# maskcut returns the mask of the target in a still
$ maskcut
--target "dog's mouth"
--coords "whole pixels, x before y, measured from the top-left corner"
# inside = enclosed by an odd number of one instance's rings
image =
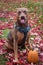
[[[23,19],[21,19],[21,23],[25,23],[25,20]]]
[[[22,16],[21,19],[20,23],[21,21],[21,23],[25,23],[25,17]]]

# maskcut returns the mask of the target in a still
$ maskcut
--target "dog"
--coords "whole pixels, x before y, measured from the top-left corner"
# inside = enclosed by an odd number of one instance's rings
[[[27,48],[26,44],[30,44],[29,45],[31,48],[31,44],[29,43],[29,39],[30,33],[29,32],[31,28],[28,23],[28,9],[26,8],[17,8],[17,20],[14,24],[14,27],[13,28],[9,33],[7,37],[8,41],[7,39],[6,47],[10,49],[13,49],[14,51],[14,56],[15,60],[14,61],[18,62],[18,47],[22,49],[22,48],[26,48],[27,51],[28,47]]]

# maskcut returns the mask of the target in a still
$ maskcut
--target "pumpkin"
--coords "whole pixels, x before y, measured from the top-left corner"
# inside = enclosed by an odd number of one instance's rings
[[[30,50],[28,53],[28,61],[30,62],[37,63],[38,61],[38,54],[36,50]]]

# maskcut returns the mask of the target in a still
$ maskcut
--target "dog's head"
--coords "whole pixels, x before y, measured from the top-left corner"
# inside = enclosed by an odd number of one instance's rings
[[[26,8],[17,8],[17,19],[18,23],[22,24],[22,25],[27,23],[28,21],[28,14],[27,16],[28,9]]]

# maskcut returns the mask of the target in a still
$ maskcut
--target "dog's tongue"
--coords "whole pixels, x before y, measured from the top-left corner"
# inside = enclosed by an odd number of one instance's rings
[[[25,23],[25,20],[23,19],[22,18],[21,23]]]

